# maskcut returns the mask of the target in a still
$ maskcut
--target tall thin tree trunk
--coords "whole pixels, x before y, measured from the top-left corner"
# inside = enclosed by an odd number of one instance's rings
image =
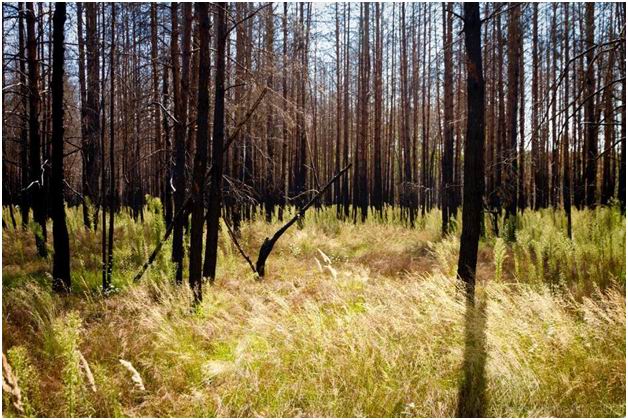
[[[28,186],[30,182],[29,178],[28,155],[29,142],[28,129],[28,121],[27,117],[29,96],[28,91],[28,86],[26,80],[26,60],[24,55],[25,47],[25,43],[24,39],[25,35],[24,20],[27,13],[24,2],[18,4],[19,14],[18,26],[19,36],[19,50],[18,55],[20,74],[19,78],[21,85],[21,91],[22,111],[24,115],[21,122],[20,139],[20,158],[21,180],[20,207],[22,226],[24,229],[28,226],[29,218],[30,204]]]
[[[366,163],[367,163],[367,145],[369,129],[368,118],[368,98],[370,69],[369,40],[369,15],[370,3],[361,3],[361,32],[360,49],[358,87],[358,125],[355,152],[353,203],[354,224],[357,220],[358,208],[360,211],[361,222],[365,222],[368,211],[368,193]]]
[[[196,149],[192,181],[192,216],[190,238],[190,252],[189,283],[197,302],[202,299],[201,285],[203,224],[204,220],[204,187],[207,155],[208,149],[207,144],[209,108],[209,70],[210,66],[209,49],[209,20],[207,3],[196,3],[196,15],[199,27],[199,52],[198,87]]]
[[[382,168],[382,141],[383,109],[382,105],[383,99],[382,84],[383,50],[382,15],[383,4],[375,3],[375,48],[374,101],[374,122],[373,169],[372,206],[379,212],[379,216],[383,217],[383,191]],[[336,173],[340,170],[338,166]]]
[[[102,156],[104,152],[99,138],[104,127],[101,128],[101,83],[99,72],[100,68],[100,62],[98,42],[98,30],[97,21],[98,3],[86,3],[86,52],[87,64],[85,121],[85,149],[83,153],[85,161],[85,174],[87,185],[86,196],[95,204],[100,205],[105,201],[104,191],[100,191],[99,183],[101,172]],[[98,223],[97,215],[93,220],[95,229]],[[105,67],[103,58],[103,68]],[[104,32],[104,23],[102,27]]]
[[[204,274],[213,282],[216,275],[217,252],[219,223],[221,207],[223,164],[223,151],[225,132],[225,117],[224,113],[225,91],[225,49],[227,34],[226,3],[214,3],[215,13],[214,21],[216,49],[215,96],[215,102],[212,135],[212,165],[210,173],[211,180],[209,196],[208,219],[208,236],[206,246],[210,250],[206,255]]]
[[[53,51],[51,95],[52,103],[52,169],[51,184],[54,253],[53,264],[53,289],[58,292],[69,292],[71,287],[69,239],[65,216],[64,195],[64,110],[63,106],[64,94],[64,27],[66,19],[66,3],[56,3],[53,18]]]
[[[37,53],[35,31],[35,17],[33,3],[27,3],[27,57],[28,63],[30,99],[29,110],[29,127],[30,177],[31,183],[30,194],[33,211],[34,220],[39,226],[35,234],[36,243],[39,256],[43,257],[47,256],[46,239],[47,241],[46,214],[46,207],[43,182],[43,177],[41,165],[41,150],[39,117],[40,107],[39,80],[39,70],[37,60]]]
[[[86,136],[87,129],[86,124],[86,97],[85,62],[85,58],[83,32],[83,9],[81,1],[76,3],[77,11],[77,32],[79,56],[78,57],[80,105],[80,119],[81,147],[82,161],[81,172],[83,200],[82,206],[83,212],[83,223],[87,229],[91,229],[91,222],[86,199],[89,189],[87,177],[87,161],[85,152],[88,148],[88,144]]]
[[[110,179],[109,194],[109,214],[108,237],[107,272],[107,276],[106,281],[103,285],[103,291],[107,292],[111,286],[113,266],[113,250],[114,228],[114,219],[117,195],[116,188],[115,157],[114,149],[115,143],[114,137],[115,109],[115,57],[116,51],[115,36],[116,14],[116,3],[111,3],[111,35],[110,58],[110,102],[109,119],[110,127],[109,150],[109,175]]]
[[[182,87],[187,85],[188,81],[182,82],[179,63],[179,47],[178,2],[171,3],[172,24],[171,47],[171,61],[173,80],[173,97],[175,113],[174,132],[174,168],[173,173],[174,195],[174,210],[175,214],[181,210],[185,196],[185,175],[186,153],[185,137],[186,129],[185,125],[187,97],[183,96]],[[176,283],[181,285],[183,277],[183,260],[184,256],[183,239],[184,226],[186,219],[175,218],[174,223],[172,253],[172,260],[176,267]],[[187,17],[184,32],[184,45],[188,45],[189,51],[189,34]],[[189,59],[189,54],[184,54],[182,67],[186,68],[185,59]]]
[[[563,160],[563,204],[567,219],[567,228],[568,236],[571,240],[572,234],[571,201],[571,190],[569,148],[568,123],[565,126],[565,133],[562,140]],[[565,33],[569,33],[569,3],[564,3],[564,25]],[[565,61],[568,62],[569,58],[569,37],[565,37],[564,52],[563,52]],[[564,102],[568,104],[569,92],[569,83],[565,83],[565,93]],[[565,80],[569,80],[569,67],[565,66]]]
[[[442,233],[447,234],[449,222],[452,215],[451,210],[454,206],[453,197],[453,151],[454,145],[453,122],[454,118],[453,113],[453,79],[452,68],[453,64],[452,49],[453,14],[447,12],[446,8],[453,9],[453,3],[443,4],[443,28],[445,36],[444,39],[444,104],[444,146],[442,162],[442,185],[441,189],[442,205]]]
[[[481,23],[478,3],[464,3],[464,13],[465,23],[464,27],[465,45],[467,56],[466,62],[467,72],[467,132],[465,137],[464,154],[464,178],[462,228],[457,274],[465,283],[467,296],[472,301],[474,297],[478,244],[480,235],[482,214],[482,202],[484,191],[484,84],[482,65],[481,38]]]
[[[510,8],[508,26],[508,96],[507,100],[508,104],[508,140],[506,157],[508,162],[507,166],[507,181],[506,185],[507,191],[506,218],[516,215],[517,205],[517,184],[518,176],[517,138],[518,128],[517,124],[519,97],[519,69],[520,51],[519,44],[520,38],[519,17],[520,5],[515,5]]]
[[[595,110],[595,99],[593,95],[596,89],[595,78],[595,66],[594,61],[595,57],[594,44],[595,20],[594,22],[595,3],[585,3],[585,21],[586,40],[585,47],[589,50],[586,55],[585,97],[588,98],[584,108],[586,161],[585,180],[586,206],[593,207],[596,202],[597,166],[597,155],[598,151],[597,142],[597,124]]]

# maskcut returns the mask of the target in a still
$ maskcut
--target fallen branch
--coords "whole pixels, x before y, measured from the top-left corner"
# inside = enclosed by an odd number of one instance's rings
[[[237,240],[235,233],[233,231],[225,219],[225,225],[230,236],[233,242],[240,253],[247,262],[254,273],[256,273],[257,272],[252,262],[248,256],[244,251]]]
[[[349,164],[332,178],[306,205],[299,209],[295,216],[275,233],[272,238],[266,238],[260,248],[256,264],[255,269],[259,276],[263,277],[265,273],[265,263],[273,248],[278,239],[298,220],[303,217],[307,209],[318,200],[334,182],[350,168],[353,164]]]
[[[175,215],[171,222],[168,226],[163,238],[162,238],[140,270],[136,275],[133,280],[134,282],[138,282],[142,277],[147,270],[152,264],[156,258],[162,248],[164,243],[168,240],[173,230],[176,221],[180,221],[184,220],[189,214],[191,210],[191,195],[185,201],[183,205]]]

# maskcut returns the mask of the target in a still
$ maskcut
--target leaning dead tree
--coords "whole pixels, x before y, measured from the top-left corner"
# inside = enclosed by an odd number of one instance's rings
[[[307,209],[317,201],[335,181],[339,179],[353,164],[349,164],[332,178],[310,201],[300,208],[292,219],[291,219],[283,226],[270,238],[266,237],[260,248],[255,268],[256,273],[261,277],[263,277],[265,273],[265,265],[268,257],[272,251],[274,246],[277,241],[293,224],[304,216]]]

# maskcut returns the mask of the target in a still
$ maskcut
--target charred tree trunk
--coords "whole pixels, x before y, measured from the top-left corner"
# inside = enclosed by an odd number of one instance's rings
[[[465,137],[464,154],[464,178],[462,228],[457,274],[464,281],[468,298],[472,301],[474,297],[478,244],[481,230],[482,204],[484,189],[484,84],[482,65],[481,42],[481,23],[478,3],[464,3],[464,32],[466,53],[467,83],[467,132]]]
[[[159,91],[159,78],[158,53],[157,3],[151,3],[150,22],[151,20],[151,60],[152,82],[152,97],[154,108],[154,136],[156,143],[156,150],[152,160],[152,167],[154,179],[154,183],[157,196],[161,198],[162,202],[165,200],[165,190],[168,184],[163,181],[162,170],[165,164],[165,154],[164,145],[162,141],[162,130],[161,113]]]
[[[208,232],[206,246],[209,250],[204,263],[203,274],[213,282],[216,274],[219,221],[221,208],[223,165],[223,150],[225,134],[225,112],[224,108],[225,96],[225,50],[227,34],[226,5],[222,3],[214,3],[215,13],[214,22],[216,45],[215,99],[212,138],[212,164],[210,174],[210,182],[208,217]]]
[[[620,151],[621,153],[619,165],[618,196],[622,213],[625,214],[626,204],[626,122],[626,81],[624,77],[624,80],[621,84],[621,96],[622,100],[621,115],[621,130]],[[625,75],[626,73],[626,44],[624,42],[620,49],[619,65],[620,69],[620,74]],[[625,26],[626,5],[622,3],[617,4],[619,16],[623,16],[623,23]]]
[[[538,114],[539,100],[539,70],[538,27],[538,3],[533,3],[532,26],[532,83],[531,87],[532,91],[531,123],[532,163],[532,182],[534,187],[530,193],[530,199],[533,200],[533,208],[536,210],[547,206],[543,185],[542,156],[539,138]]]
[[[186,129],[185,125],[187,97],[182,95],[182,86],[188,84],[187,80],[183,83],[180,75],[179,50],[178,3],[174,2],[171,5],[172,22],[171,49],[171,58],[174,107],[175,111],[174,134],[174,166],[173,173],[174,195],[174,212],[178,213],[182,207],[185,196],[185,172],[186,152],[185,137]],[[183,260],[184,256],[183,235],[185,220],[174,219],[175,224],[173,232],[172,259],[176,267],[176,283],[181,285],[183,277]],[[190,33],[187,28],[188,23],[186,18],[186,28],[184,32],[188,39],[184,39],[184,45],[189,42]],[[188,67],[185,63],[186,54],[183,58],[183,68]]]
[[[382,108],[383,98],[382,86],[383,56],[383,47],[382,14],[383,4],[375,3],[375,47],[374,92],[374,111],[373,166],[373,181],[371,203],[381,218],[383,215],[383,191],[382,168],[382,136],[383,114]]]
[[[452,67],[453,63],[452,48],[453,15],[447,12],[446,8],[453,8],[453,3],[448,3],[446,7],[443,3],[443,23],[445,51],[444,62],[444,124],[443,128],[444,136],[443,140],[444,144],[441,170],[442,172],[441,204],[442,208],[442,232],[444,236],[447,233],[450,219],[453,215],[452,210],[454,206],[453,173],[454,134],[453,129],[454,118],[453,113],[453,80]]]
[[[115,57],[116,51],[115,36],[116,14],[116,3],[111,3],[111,36],[110,59],[110,94],[109,115],[110,132],[109,141],[109,175],[110,179],[109,192],[109,213],[107,263],[107,271],[106,280],[103,284],[103,291],[108,292],[111,287],[113,264],[114,214],[115,216],[116,200],[117,196],[116,189],[115,156],[114,150],[115,142],[114,130],[115,122],[114,103],[115,105]]]
[[[585,46],[588,50],[586,55],[585,96],[587,99],[584,109],[586,161],[585,178],[586,205],[591,208],[595,205],[596,201],[597,165],[598,142],[597,137],[597,125],[595,109],[595,100],[594,93],[596,88],[595,83],[595,66],[594,62],[595,56],[594,45],[595,20],[594,22],[595,3],[585,3],[585,22],[586,39]]]
[[[571,174],[570,164],[569,147],[568,124],[566,124],[562,147],[563,153],[563,204],[567,219],[567,228],[568,236],[571,240],[572,234],[571,203],[571,182],[570,178]],[[564,3],[564,25],[565,33],[568,33],[569,29],[569,3]],[[568,62],[569,58],[569,37],[565,37],[564,52],[565,61]],[[568,103],[569,91],[569,83],[565,82],[565,103]],[[566,66],[565,76],[565,80],[569,80],[568,66]]]
[[[202,258],[202,242],[204,215],[204,187],[207,155],[208,149],[207,145],[209,106],[209,70],[210,66],[209,51],[209,20],[207,3],[196,3],[196,14],[199,27],[199,52],[198,87],[196,149],[193,172],[191,198],[192,196],[192,216],[190,238],[190,253],[189,282],[196,301],[202,300],[201,284]]]
[[[100,205],[104,198],[104,191],[100,192],[99,183],[102,155],[104,151],[99,143],[99,138],[101,134],[101,127],[100,86],[101,82],[99,73],[100,65],[98,41],[97,15],[98,3],[86,3],[86,53],[87,63],[85,125],[85,142],[83,154],[85,161],[86,195],[92,202]],[[94,217],[93,224],[97,226],[97,217]]]
[[[39,256],[43,257],[47,256],[46,242],[47,238],[46,217],[46,207],[41,160],[41,148],[39,119],[40,105],[39,82],[39,70],[38,66],[35,30],[35,17],[33,3],[27,3],[27,53],[30,97],[29,102],[29,153],[30,195],[33,211],[34,220],[39,226],[35,234],[36,243]]]
[[[66,3],[56,3],[53,18],[53,52],[51,93],[52,97],[52,171],[51,182],[53,233],[54,256],[53,261],[53,289],[58,292],[69,292],[71,287],[69,238],[65,215],[64,196],[64,111],[63,107],[64,91],[64,27],[66,19]]]
[[[87,129],[86,124],[86,112],[87,114],[86,97],[85,62],[85,51],[83,33],[83,9],[81,1],[76,3],[77,11],[77,32],[79,56],[78,61],[80,100],[80,118],[81,140],[82,168],[81,168],[83,201],[82,205],[83,211],[83,223],[87,229],[91,229],[91,223],[88,206],[85,199],[88,195],[89,187],[87,176],[87,165],[86,152],[89,147],[86,136]]]
[[[355,152],[353,203],[353,215],[354,223],[357,222],[358,209],[360,213],[360,218],[362,222],[366,221],[368,210],[368,191],[366,166],[367,160],[367,145],[369,129],[368,125],[368,100],[370,68],[369,41],[369,15],[370,3],[361,3],[361,32],[358,87],[358,129],[356,141]]]
[[[508,218],[515,215],[517,210],[517,187],[518,173],[517,140],[518,127],[517,124],[519,97],[519,67],[520,54],[519,41],[520,43],[519,13],[520,5],[515,5],[510,7],[508,27],[508,96],[507,100],[508,104],[508,141],[506,157],[507,161],[507,178],[506,187],[507,191],[506,218]]]
[[[22,109],[23,115],[21,123],[20,138],[20,156],[21,178],[20,209],[22,221],[22,228],[26,228],[28,224],[29,220],[30,202],[28,189],[29,183],[28,150],[29,146],[28,127],[28,121],[26,115],[28,111],[28,88],[26,80],[26,60],[24,55],[25,47],[25,43],[24,39],[25,35],[24,20],[27,13],[25,9],[25,3],[19,3],[19,19],[18,23],[19,39],[19,50],[18,55],[20,74],[19,79],[21,84],[22,104]]]

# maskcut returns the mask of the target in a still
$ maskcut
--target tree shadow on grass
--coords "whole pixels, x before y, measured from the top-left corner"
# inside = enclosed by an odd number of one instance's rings
[[[475,301],[467,299],[465,319],[465,347],[463,365],[463,377],[459,389],[458,396],[457,417],[484,417],[486,404],[486,378],[485,371],[487,355],[486,346],[486,300],[482,298]]]

